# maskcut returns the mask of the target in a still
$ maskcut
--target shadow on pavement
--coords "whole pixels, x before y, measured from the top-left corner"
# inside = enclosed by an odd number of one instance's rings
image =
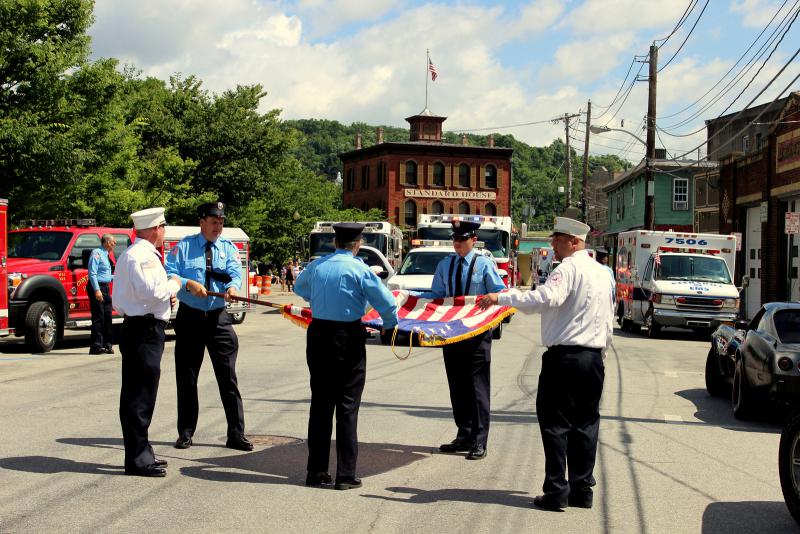
[[[210,481],[304,485],[306,474],[307,448],[304,442],[261,449],[245,454],[239,454],[223,457],[197,459],[196,462],[207,464],[180,468],[183,475]],[[367,477],[394,470],[430,457],[430,448],[426,447],[381,443],[359,443],[359,451],[357,473],[359,477]],[[335,477],[335,440],[331,446],[332,457],[329,470]]]
[[[111,475],[122,475],[124,472],[122,465],[109,465],[84,462],[77,462],[73,460],[67,459],[43,456],[24,456],[20,457],[0,458],[0,468],[18,471],[43,474],[70,473],[77,473]]]
[[[798,531],[798,526],[792,518],[783,502],[757,501],[747,501],[743,502],[717,502],[709,504],[704,511],[702,521],[702,534],[725,534],[757,532],[760,534],[794,532]]]
[[[409,494],[408,498],[367,494],[362,496],[369,498],[413,504],[428,504],[446,501],[453,502],[461,502],[479,504],[492,504],[536,510],[532,505],[533,496],[525,492],[510,490],[495,490],[448,488],[447,489],[427,490],[403,487],[389,487],[385,490],[398,494]]]
[[[747,421],[736,419],[733,414],[730,399],[710,396],[705,389],[696,388],[676,392],[676,395],[692,402],[696,407],[695,417],[706,423],[725,428],[741,431],[772,433],[780,433],[787,413],[785,408],[778,406],[766,407],[759,418],[751,421]]]

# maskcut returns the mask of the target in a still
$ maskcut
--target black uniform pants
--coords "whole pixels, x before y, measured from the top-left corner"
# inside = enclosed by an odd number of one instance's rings
[[[543,355],[536,402],[537,415],[545,454],[545,477],[543,488],[545,495],[564,506],[568,501],[583,502],[590,499],[595,480],[592,474],[595,462],[600,418],[599,406],[604,380],[604,365],[600,350],[576,346],[555,346],[548,349]],[[569,482],[565,475],[569,467]]]
[[[335,411],[336,426],[337,478],[355,477],[358,452],[357,431],[358,414],[366,375],[366,333],[359,321],[343,322],[314,319],[307,330],[307,363],[310,371],[311,401],[308,431],[309,456],[306,470],[310,472],[328,471],[332,423]]]
[[[98,301],[90,283],[86,285],[91,315],[91,348],[111,348],[113,335],[112,314],[112,301],[108,283],[99,283],[99,288],[103,296],[103,302]]]
[[[122,375],[119,413],[122,428],[125,452],[125,466],[131,468],[142,468],[154,463],[154,454],[148,439],[148,431],[155,405],[160,376],[160,366],[164,345],[164,330],[166,322],[151,317],[136,316],[124,318],[119,348],[122,356]]]
[[[468,439],[479,445],[487,446],[490,421],[490,373],[492,334],[491,330],[483,334],[457,343],[443,346],[443,353],[454,419],[458,429],[457,437]]]
[[[232,318],[224,308],[205,312],[181,303],[174,322],[176,335],[175,356],[178,414],[177,427],[179,436],[192,437],[196,429],[199,409],[197,383],[206,347],[212,364],[227,421],[227,429],[228,437],[244,435],[244,416],[242,399],[239,390],[235,366],[238,353],[238,338],[232,326]]]

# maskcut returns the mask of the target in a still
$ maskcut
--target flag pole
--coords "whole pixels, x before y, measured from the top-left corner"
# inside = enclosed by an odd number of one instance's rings
[[[430,61],[429,56],[429,49],[426,49],[426,53],[425,78],[426,83],[425,84],[425,109],[429,108],[428,107],[428,73]]]

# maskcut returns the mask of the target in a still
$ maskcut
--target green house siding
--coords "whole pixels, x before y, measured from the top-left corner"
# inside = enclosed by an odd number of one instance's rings
[[[694,182],[691,174],[678,171],[668,174],[655,172],[655,225],[692,225],[694,218]],[[645,183],[643,175],[639,175],[607,193],[608,203],[608,233],[615,233],[631,229],[644,227]],[[688,180],[688,204],[686,210],[673,210],[673,179],[686,176]],[[619,203],[618,192],[623,192],[622,201],[624,213],[620,212],[621,216],[617,221],[617,207]],[[633,190],[634,198],[630,198]]]

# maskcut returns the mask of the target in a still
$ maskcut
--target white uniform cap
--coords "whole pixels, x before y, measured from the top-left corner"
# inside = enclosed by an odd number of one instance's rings
[[[142,210],[133,213],[129,216],[133,221],[135,230],[142,230],[159,226],[161,224],[166,222],[165,215],[164,217],[165,208],[161,207],[155,207]]]
[[[589,225],[574,219],[563,217],[555,217],[555,221],[553,233],[560,233],[576,237],[584,241],[586,240],[587,235],[591,229]]]

